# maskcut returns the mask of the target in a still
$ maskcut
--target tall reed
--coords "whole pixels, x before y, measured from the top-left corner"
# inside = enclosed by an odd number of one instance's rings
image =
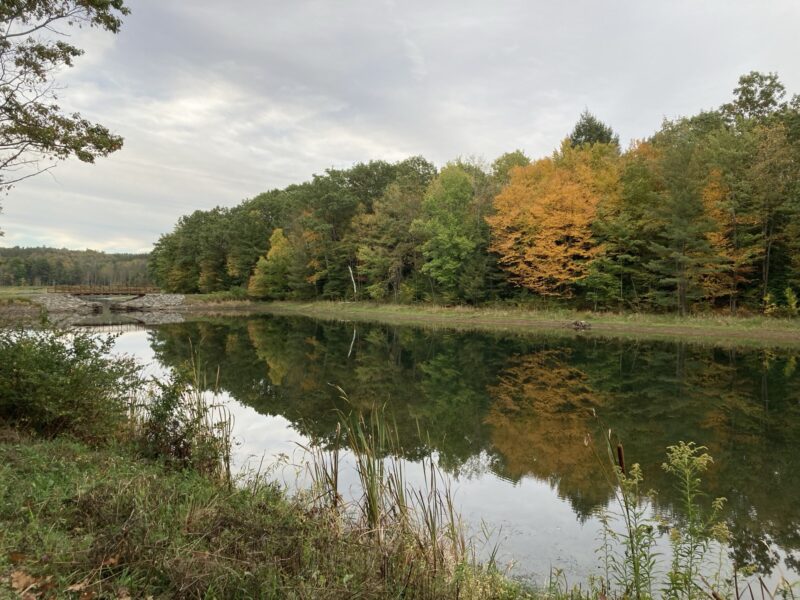
[[[447,591],[458,597],[479,580],[463,573],[480,573],[473,544],[467,539],[448,480],[439,469],[434,457],[426,457],[421,464],[423,477],[421,484],[415,487],[408,482],[405,462],[397,457],[403,454],[397,431],[381,407],[374,407],[367,415],[360,412],[339,413],[339,424],[332,442],[324,450],[313,446],[302,446],[308,453],[308,472],[312,480],[313,498],[318,506],[323,506],[335,514],[334,521],[343,522],[350,531],[361,531],[367,547],[364,551],[377,553],[381,558],[381,574],[387,578],[399,578],[407,586],[434,595],[445,582],[457,589]],[[350,463],[357,476],[357,488],[349,501],[344,501],[340,470]],[[352,463],[341,459],[344,450]]]

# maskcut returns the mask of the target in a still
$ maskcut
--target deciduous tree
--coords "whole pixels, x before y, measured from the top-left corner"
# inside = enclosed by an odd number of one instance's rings
[[[270,248],[266,255],[260,258],[257,263],[248,285],[248,295],[258,298],[285,299],[290,290],[288,276],[293,257],[292,248],[282,229],[277,227],[271,236],[269,242]]]
[[[542,295],[568,298],[574,294],[575,284],[588,274],[591,263],[600,250],[592,231],[598,205],[603,200],[609,201],[617,192],[618,179],[615,148],[607,144],[601,144],[573,147],[565,140],[559,153],[513,171],[509,183],[495,199],[495,214],[487,217],[492,233],[491,250],[499,254],[501,266],[509,272],[516,283]]]
[[[53,77],[62,67],[70,67],[83,51],[67,41],[66,28],[83,25],[100,28],[115,33],[119,31],[122,17],[130,12],[122,0],[4,0],[0,5],[0,190],[4,190],[23,179],[49,168],[41,162],[46,159],[65,159],[73,156],[84,162],[93,162],[96,157],[104,156],[121,148],[123,139],[104,127],[86,120],[76,113],[66,114],[58,104]]]

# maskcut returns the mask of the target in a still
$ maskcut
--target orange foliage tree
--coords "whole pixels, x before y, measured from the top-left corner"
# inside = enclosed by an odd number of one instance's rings
[[[706,235],[715,253],[715,263],[710,265],[703,280],[703,286],[706,296],[713,301],[713,299],[728,297],[731,311],[735,313],[740,290],[751,282],[755,269],[754,263],[760,259],[760,247],[753,244],[744,244],[746,234],[742,232],[747,227],[752,227],[758,223],[751,215],[737,211],[734,203],[729,200],[731,193],[719,169],[712,169],[702,193],[705,214],[709,217],[712,228]]]
[[[492,236],[490,249],[498,254],[501,266],[510,273],[517,284],[543,295],[569,297],[573,295],[575,285],[588,274],[591,263],[602,249],[593,237],[592,227],[600,202],[610,201],[618,195],[618,152],[616,146],[605,144],[586,145],[574,148],[565,140],[560,151],[549,157],[512,170],[509,183],[494,200],[494,214],[487,217]]]

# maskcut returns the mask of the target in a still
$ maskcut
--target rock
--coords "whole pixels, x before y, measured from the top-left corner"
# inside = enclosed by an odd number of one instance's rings
[[[40,305],[49,313],[63,313],[92,314],[102,310],[102,306],[100,303],[87,301],[79,297],[63,294],[43,294],[31,298],[31,301]]]
[[[157,311],[173,311],[178,307],[183,304],[185,297],[181,294],[149,294],[144,296],[125,301],[112,302],[112,310],[132,311],[150,312]]]

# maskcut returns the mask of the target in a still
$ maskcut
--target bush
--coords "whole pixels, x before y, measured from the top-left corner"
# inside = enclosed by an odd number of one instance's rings
[[[139,369],[132,359],[109,355],[115,339],[112,335],[103,337],[79,330],[69,331],[48,328],[40,330],[0,330],[0,418],[10,424],[49,437],[66,433],[93,443],[114,434],[125,419],[130,394],[138,382]]]
[[[232,419],[223,404],[216,404],[208,400],[198,384],[193,385],[182,376],[174,373],[170,379],[163,381],[156,380],[144,396],[143,402],[136,404],[136,410],[131,423],[137,430],[136,438],[141,452],[144,457],[183,469],[190,469],[205,475],[221,477],[230,481],[230,464]]]

